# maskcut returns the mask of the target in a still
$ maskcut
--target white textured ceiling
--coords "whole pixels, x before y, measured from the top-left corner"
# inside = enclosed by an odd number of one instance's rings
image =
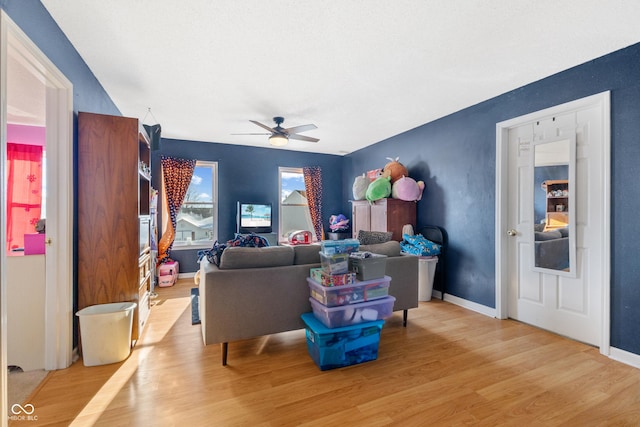
[[[124,115],[144,119],[145,124],[161,123],[163,137],[268,147],[267,136],[240,136],[231,134],[261,132],[249,119],[271,125],[273,116],[285,116],[284,128],[313,122],[319,128],[303,134],[321,139],[317,144],[292,140],[285,149],[336,154],[345,154],[563,70],[640,41],[640,0],[344,0],[340,1],[276,0],[191,0],[180,2],[165,0],[41,0]]]

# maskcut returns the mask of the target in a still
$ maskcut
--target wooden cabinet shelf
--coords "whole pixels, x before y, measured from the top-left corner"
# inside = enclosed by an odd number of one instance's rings
[[[545,180],[541,186],[546,192],[546,221],[545,230],[549,230],[567,227],[569,223],[569,195],[568,180]]]

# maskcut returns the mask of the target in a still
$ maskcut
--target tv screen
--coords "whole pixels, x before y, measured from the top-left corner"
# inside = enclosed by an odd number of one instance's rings
[[[238,202],[238,216],[237,220],[239,233],[248,233],[252,232],[257,233],[272,233],[272,205],[265,203],[250,203]]]

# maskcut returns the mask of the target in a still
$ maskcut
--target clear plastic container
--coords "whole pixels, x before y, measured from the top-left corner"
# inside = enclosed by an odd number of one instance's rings
[[[387,297],[391,279],[388,275],[382,278],[366,281],[357,281],[353,284],[330,287],[323,286],[311,278],[307,279],[310,289],[310,295],[319,302],[329,307],[358,303]]]
[[[328,307],[311,297],[309,298],[312,308],[314,316],[323,324],[329,328],[334,328],[343,327],[366,322],[386,319],[392,315],[395,299],[392,295],[376,300],[343,306]]]

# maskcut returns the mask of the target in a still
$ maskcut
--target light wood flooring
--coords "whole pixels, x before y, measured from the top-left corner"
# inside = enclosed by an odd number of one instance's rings
[[[506,425],[529,426],[640,426],[640,370],[603,357],[597,349],[512,321],[496,320],[438,300],[421,303],[418,309],[409,310],[409,325],[403,329],[400,311],[384,324],[377,360],[336,370],[320,371],[308,355],[303,330],[229,344],[228,367],[221,366],[221,351],[218,345],[203,347],[199,325],[192,326],[189,291],[194,281],[183,279],[173,288],[161,288],[142,338],[126,361],[116,364],[86,368],[79,361],[67,369],[52,372],[28,402],[34,405],[37,422],[15,422],[11,425],[136,426],[434,426],[465,425],[490,426]]]

